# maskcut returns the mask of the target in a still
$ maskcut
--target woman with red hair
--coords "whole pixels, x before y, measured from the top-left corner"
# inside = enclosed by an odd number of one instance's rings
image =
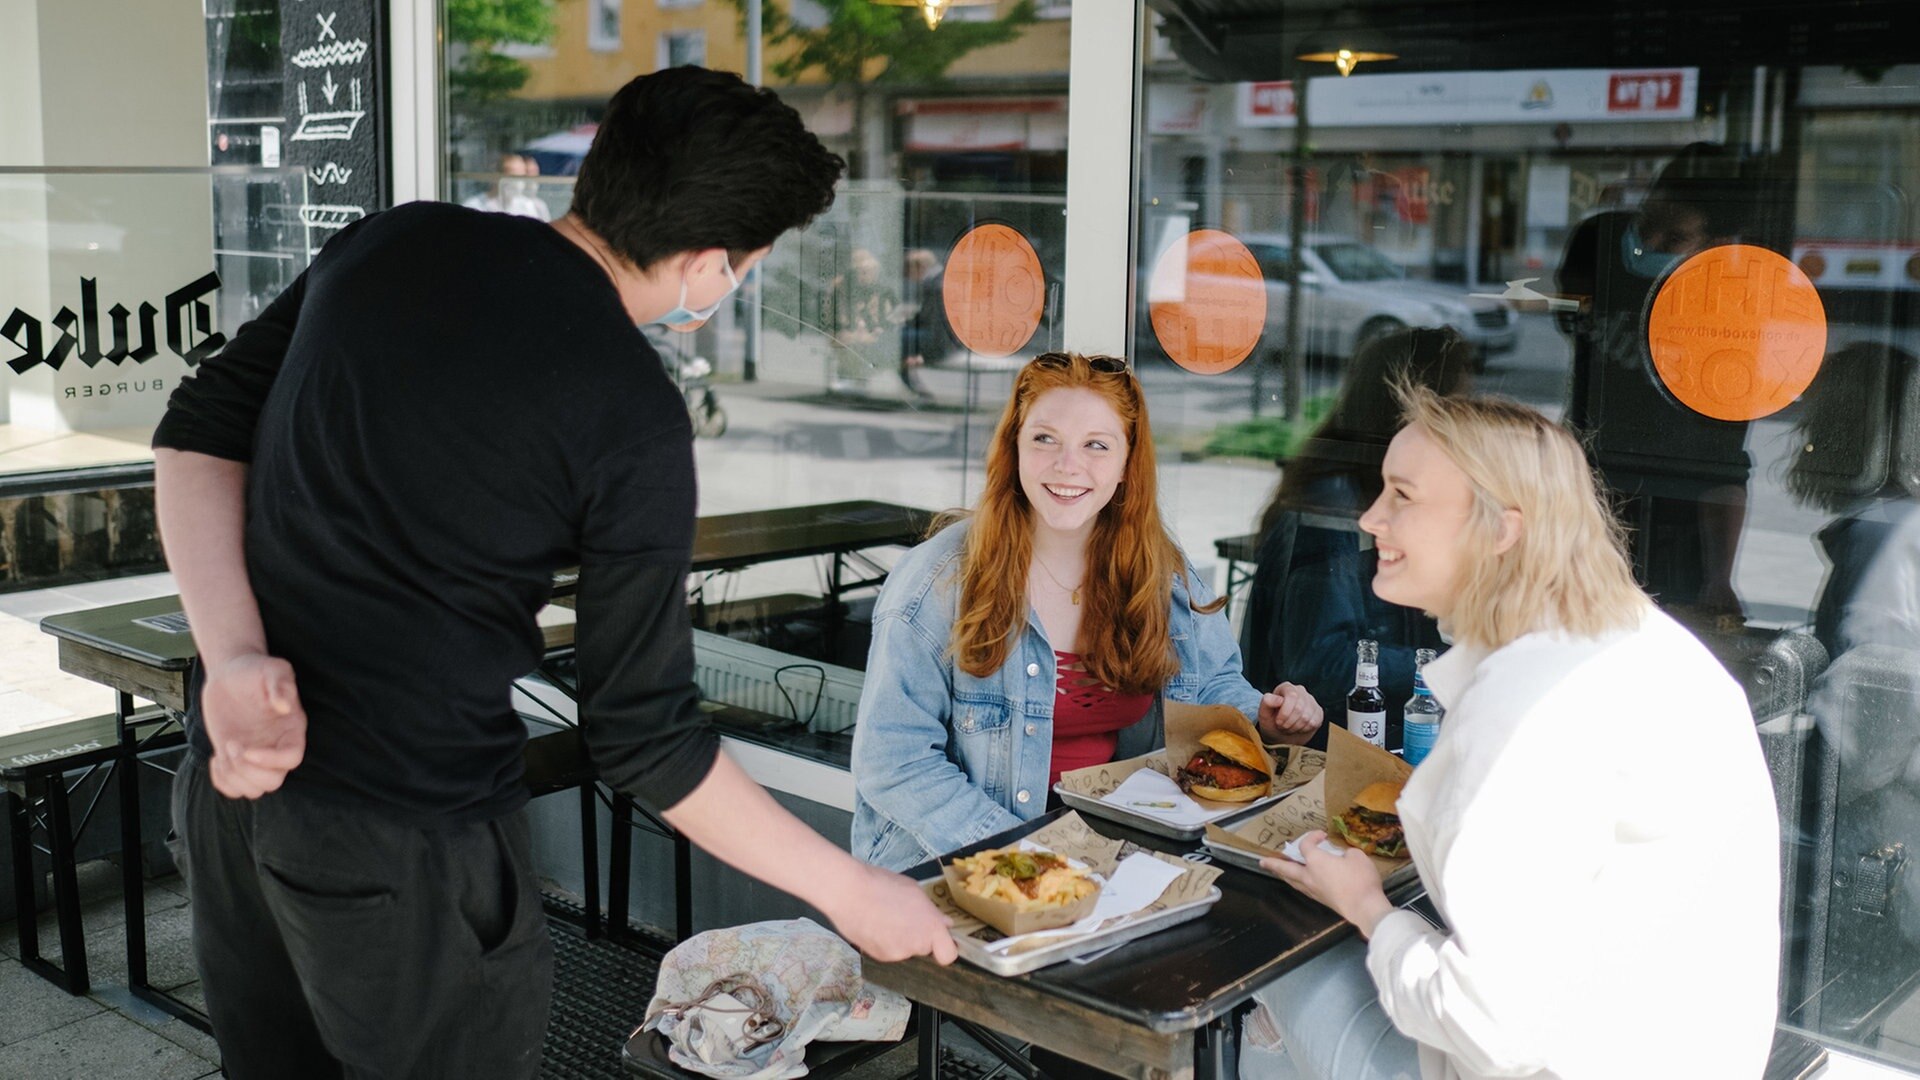
[[[985,489],[973,513],[944,515],[935,534],[896,565],[875,609],[873,642],[854,740],[852,767],[856,790],[852,851],[870,863],[899,870],[1038,817],[1060,772],[1151,752],[1163,743],[1159,700],[1231,704],[1250,717],[1268,742],[1305,743],[1323,721],[1321,709],[1303,688],[1286,682],[1264,695],[1247,682],[1229,623],[1168,533],[1157,505],[1154,449],[1141,386],[1122,359],[1047,352],[1022,368],[987,453]]]

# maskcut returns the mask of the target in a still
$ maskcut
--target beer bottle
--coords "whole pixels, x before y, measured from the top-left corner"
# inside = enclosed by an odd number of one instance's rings
[[[1349,695],[1347,703],[1347,724],[1349,731],[1384,749],[1386,742],[1386,700],[1379,686],[1378,643],[1370,639],[1360,639],[1357,646],[1358,659],[1355,685]]]

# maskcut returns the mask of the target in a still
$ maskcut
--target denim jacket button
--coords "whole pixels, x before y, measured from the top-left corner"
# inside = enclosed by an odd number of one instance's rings
[[[1016,795],[1016,799],[1019,803],[1024,804],[1028,803],[1031,797],[1029,791],[1025,790],[1020,790]]]
[[[1024,731],[1026,735],[1031,736],[1035,735],[1037,732],[1037,725],[1030,723],[1025,726]]]
[[[1038,663],[1030,663],[1026,669],[1027,673],[1030,677],[1034,677],[1038,675],[1040,671]]]

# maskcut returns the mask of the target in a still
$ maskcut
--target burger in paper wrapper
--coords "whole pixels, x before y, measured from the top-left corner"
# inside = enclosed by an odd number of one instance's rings
[[[1267,770],[1267,759],[1258,745],[1238,732],[1219,728],[1200,737],[1200,747],[1179,770],[1175,778],[1182,790],[1194,796],[1219,802],[1249,802],[1267,795],[1271,791],[1272,777]]]
[[[1352,806],[1332,819],[1330,832],[1349,845],[1369,854],[1394,859],[1404,857],[1406,853],[1405,837],[1397,811],[1397,803],[1404,781],[1383,781],[1370,784],[1359,791]]]

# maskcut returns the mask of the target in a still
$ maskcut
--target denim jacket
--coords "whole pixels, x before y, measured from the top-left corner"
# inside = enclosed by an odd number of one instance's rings
[[[1046,808],[1053,742],[1052,717],[1057,687],[1054,652],[1036,615],[1029,611],[1027,626],[1002,668],[982,678],[960,671],[948,652],[959,596],[960,561],[967,524],[953,525],[905,555],[889,576],[874,612],[872,645],[854,736],[851,767],[856,789],[851,852],[869,863],[897,870],[967,845],[1041,815]],[[1212,597],[1189,565],[1186,580],[1176,575],[1169,588],[1170,628],[1181,670],[1161,691],[1160,700],[1229,704],[1254,718],[1262,695],[1243,677],[1240,653],[1224,614],[1201,615],[1191,610],[1187,580],[1197,582],[1193,598],[1204,603]],[[1146,717],[1118,734],[1116,758],[1138,757],[1163,745],[1159,699]]]

